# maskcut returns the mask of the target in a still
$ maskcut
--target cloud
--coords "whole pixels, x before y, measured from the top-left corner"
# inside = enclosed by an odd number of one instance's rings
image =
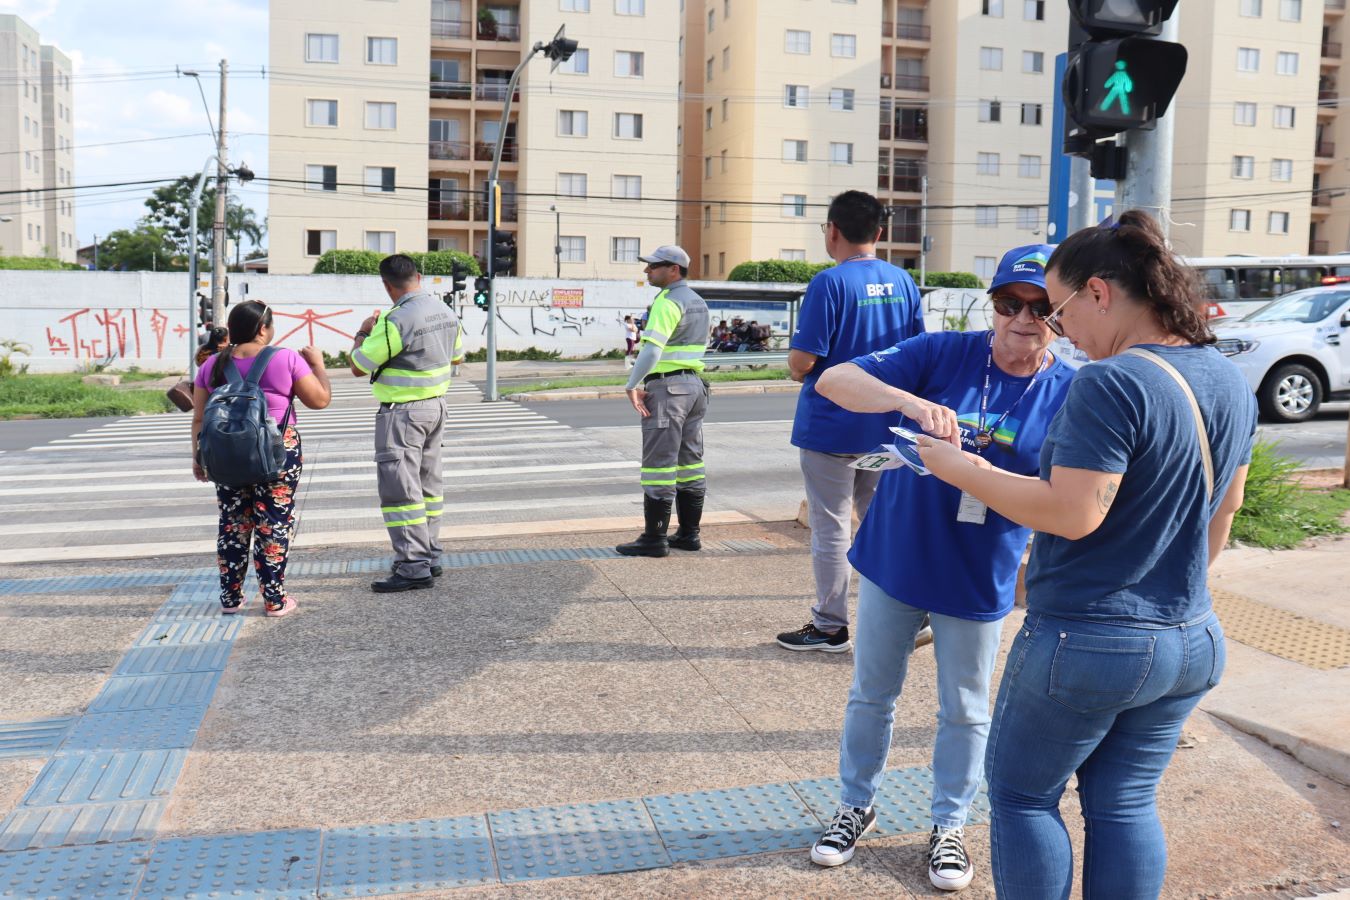
[[[58,0],[0,0],[0,13],[11,13],[17,15],[35,29],[44,21],[52,16],[56,11]]]

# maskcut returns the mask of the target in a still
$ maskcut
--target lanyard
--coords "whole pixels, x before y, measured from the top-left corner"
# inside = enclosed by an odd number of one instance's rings
[[[874,254],[858,254],[840,261],[840,265],[857,260],[878,259]]]
[[[991,382],[993,333],[989,338],[989,348],[981,400],[978,429],[974,440],[977,447],[982,450],[993,444],[993,436],[1012,412],[1035,386],[1041,373],[1045,370],[1049,357],[1048,351],[1043,351],[1041,363],[1023,392],[1014,403],[1010,405],[991,427],[986,427],[987,411]]]

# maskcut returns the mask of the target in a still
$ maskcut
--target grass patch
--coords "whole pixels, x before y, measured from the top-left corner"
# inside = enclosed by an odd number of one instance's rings
[[[163,390],[118,390],[111,387],[81,383],[81,374],[54,374],[50,375],[18,375],[0,379],[0,419],[29,418],[71,418],[125,415],[166,412],[173,408]]]
[[[627,383],[627,376],[600,376],[561,378],[501,388],[500,395],[507,396],[522,393],[568,388],[621,386]],[[705,372],[703,377],[712,383],[751,381],[784,380],[788,379],[788,370],[783,368],[770,368],[772,369]]]
[[[1350,490],[1324,490],[1305,488],[1297,483],[1297,463],[1281,455],[1274,444],[1259,441],[1254,446],[1245,491],[1244,503],[1234,520],[1231,537],[1236,542],[1271,549],[1291,549],[1311,537],[1344,533],[1350,530],[1342,521],[1350,506]]]

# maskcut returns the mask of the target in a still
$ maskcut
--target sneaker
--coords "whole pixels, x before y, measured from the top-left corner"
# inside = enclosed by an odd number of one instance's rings
[[[782,633],[777,636],[777,643],[784,648],[797,651],[816,650],[833,653],[848,652],[852,647],[847,627],[842,627],[834,633],[825,633],[816,628],[814,623],[809,623],[798,630]]]
[[[222,604],[221,609],[222,615],[240,615],[244,614],[247,603],[246,598],[242,598],[235,606],[229,606]]]
[[[963,828],[941,828],[935,825],[932,830],[929,842],[929,875],[931,884],[938,889],[948,891],[958,891],[967,887],[973,879],[973,867],[966,852],[963,841]]]
[[[281,604],[275,606],[269,602],[265,604],[265,616],[270,617],[282,617],[288,615],[297,607],[297,603],[291,595],[287,595]]]
[[[931,626],[926,625],[917,632],[915,640],[915,647],[916,649],[933,643],[933,634]]]
[[[831,867],[845,864],[853,857],[857,840],[876,827],[876,814],[872,806],[865,809],[841,805],[826,832],[816,842],[810,850],[811,860],[819,866]]]

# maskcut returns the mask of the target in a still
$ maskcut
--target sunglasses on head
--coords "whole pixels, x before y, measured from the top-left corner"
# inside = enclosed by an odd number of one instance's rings
[[[1029,303],[1013,296],[1006,294],[993,294],[991,300],[994,310],[1000,315],[1011,318],[1019,315],[1024,307],[1030,307],[1033,316],[1043,320],[1051,314],[1051,307],[1048,299],[1039,299]]]

